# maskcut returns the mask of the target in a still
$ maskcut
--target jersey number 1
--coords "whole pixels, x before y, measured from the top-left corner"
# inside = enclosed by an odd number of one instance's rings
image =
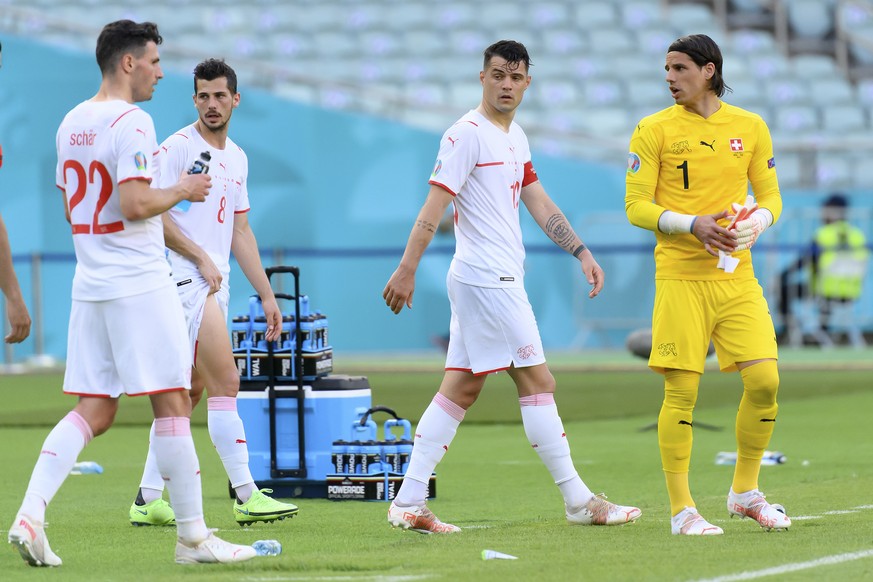
[[[684,160],[682,164],[676,166],[676,169],[681,169],[683,173],[683,181],[684,189],[688,191],[689,187],[688,160]]]
[[[64,163],[64,182],[67,183],[66,175],[68,170],[74,171],[77,178],[77,186],[75,191],[69,199],[69,209],[71,221],[74,208],[84,200],[87,192],[88,184],[95,184],[95,175],[99,173],[100,183],[100,189],[91,224],[83,223],[72,223],[72,234],[108,234],[124,230],[124,223],[120,221],[100,224],[99,215],[111,197],[113,190],[112,180],[106,167],[98,161],[92,161],[89,166],[86,179],[86,170],[78,160],[69,160]]]

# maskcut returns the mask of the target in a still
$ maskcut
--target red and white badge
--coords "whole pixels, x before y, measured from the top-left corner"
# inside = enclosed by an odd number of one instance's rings
[[[730,138],[730,145],[731,151],[736,152],[744,152],[743,142],[741,138]]]

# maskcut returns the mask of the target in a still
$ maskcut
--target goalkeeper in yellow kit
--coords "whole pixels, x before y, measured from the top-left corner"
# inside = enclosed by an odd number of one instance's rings
[[[777,414],[776,395],[779,383],[775,332],[763,291],[755,277],[749,250],[761,232],[778,219],[782,206],[769,130],[760,116],[720,101],[727,87],[722,77],[722,57],[718,45],[706,35],[689,35],[672,42],[666,55],[666,79],[676,105],[641,120],[631,138],[626,181],[626,211],[631,224],[655,232],[656,291],[653,315],[653,336],[649,367],[665,376],[665,396],[658,420],[658,441],[671,504],[672,534],[716,535],[724,532],[701,517],[691,496],[688,477],[692,444],[692,416],[710,338],[714,343],[721,371],[739,370],[745,387],[736,418],[737,462],[727,502],[729,514],[753,518],[765,529],[786,529],[792,523],[779,506],[770,505],[757,487],[760,462],[771,437]],[[746,201],[750,182],[758,205]]]

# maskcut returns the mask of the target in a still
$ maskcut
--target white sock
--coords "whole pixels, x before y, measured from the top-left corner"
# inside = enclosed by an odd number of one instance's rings
[[[70,411],[52,430],[46,438],[42,446],[39,457],[34,467],[22,505],[19,511],[40,522],[45,522],[45,510],[74,466],[79,454],[93,437],[93,432],[85,419],[75,411]]]
[[[569,447],[564,429],[551,393],[543,393],[519,398],[523,423],[527,438],[549,471],[563,496],[565,504],[568,508],[579,508],[585,504],[594,496],[579,476],[573,464]]]
[[[432,473],[447,451],[465,414],[465,410],[441,394],[437,393],[416,426],[413,448],[408,469],[405,475],[400,489],[395,498],[395,505],[402,506],[423,505],[427,496],[427,487]]]
[[[199,465],[190,431],[190,419],[185,417],[166,417],[155,419],[155,436],[152,442],[152,447],[163,479],[169,492],[171,503],[175,512],[179,539],[190,544],[196,544],[206,539],[209,534],[204,521],[202,506],[202,495]]]
[[[209,397],[207,401],[208,415],[207,419],[209,434],[223,464],[231,484],[235,490],[237,499],[244,504],[256,489],[248,464],[249,456],[243,423],[237,411],[237,401],[235,397]]]
[[[164,487],[164,483],[159,470],[152,446],[155,438],[155,425],[153,421],[150,429],[149,440],[149,447],[140,486],[140,492],[143,499],[146,504],[161,498]]]

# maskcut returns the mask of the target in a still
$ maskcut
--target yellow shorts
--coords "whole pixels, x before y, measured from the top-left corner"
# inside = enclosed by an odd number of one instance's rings
[[[715,347],[720,369],[725,372],[736,370],[736,362],[777,358],[777,347],[774,327],[763,291],[755,278],[736,281],[657,280],[653,316],[653,337],[649,365],[655,372],[664,373],[664,369],[679,369],[703,373],[707,350],[711,339]]]

